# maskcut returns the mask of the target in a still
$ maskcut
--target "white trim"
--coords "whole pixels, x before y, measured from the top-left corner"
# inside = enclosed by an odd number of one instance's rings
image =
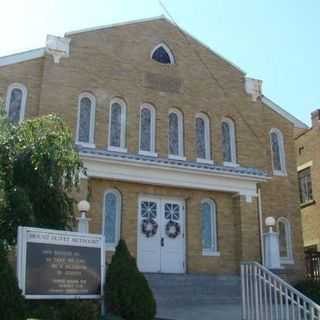
[[[86,147],[95,147],[94,141],[95,123],[96,104],[96,100],[95,96],[88,92],[84,92],[79,95],[78,102],[78,108],[76,134],[76,144]],[[89,142],[83,142],[79,141],[79,136],[80,116],[80,105],[81,101],[84,97],[89,99],[91,103],[90,118],[89,138]]]
[[[198,158],[195,160],[200,163],[209,164],[214,164],[214,162],[215,161],[206,159]]]
[[[144,155],[154,157],[158,157],[158,153],[145,151],[140,151],[138,152],[140,155]]]
[[[222,254],[218,251],[208,251],[203,249],[202,252],[202,256],[209,256],[220,257],[221,255]]]
[[[308,168],[312,167],[313,163],[313,161],[308,161],[310,162],[307,162],[297,167],[297,170],[298,172]]]
[[[272,128],[269,132],[269,136],[271,151],[271,158],[273,173],[276,176],[285,176],[287,175],[286,164],[286,159],[284,142],[284,138],[282,132],[278,129],[276,128]],[[278,170],[274,169],[273,154],[272,141],[271,134],[274,133],[277,135],[279,145],[280,159],[281,170]]]
[[[169,154],[168,157],[168,159],[177,160],[186,161],[186,157],[182,156],[174,155]]]
[[[168,157],[172,159],[185,160],[184,153],[184,124],[183,115],[181,111],[175,108],[170,108],[168,114]],[[177,115],[178,121],[178,153],[177,155],[173,154],[170,154],[170,129],[169,122],[170,122],[169,118],[171,113],[175,113]]]
[[[118,158],[107,158],[97,155],[88,155],[80,151],[80,155],[85,167],[87,168],[87,173],[88,177],[104,178],[108,179],[144,183],[155,185],[181,187],[204,190],[221,191],[233,193],[238,193],[246,196],[246,198],[256,197],[256,183],[270,180],[270,178],[264,176],[256,177],[241,175],[234,173],[216,173],[203,168],[192,168],[174,167],[169,164],[163,164],[141,163],[134,160],[124,159],[120,162]]]
[[[140,106],[139,123],[139,154],[154,156],[157,156],[155,152],[156,131],[155,122],[156,115],[155,112],[155,107],[150,104],[145,103]],[[151,116],[151,120],[150,127],[151,125],[150,132],[151,135],[150,140],[150,150],[142,150],[141,147],[141,114],[143,109],[146,109],[150,111]]]
[[[230,134],[230,142],[231,156],[231,160],[230,162],[226,161],[224,163],[225,166],[232,166],[236,167],[240,165],[238,164],[237,163],[237,153],[236,138],[235,125],[234,121],[230,118],[226,117],[224,117],[221,122],[221,131],[223,123],[225,123],[229,126]]]
[[[279,114],[290,122],[297,128],[308,129],[308,126],[304,123],[282,108],[274,102],[272,101],[268,98],[264,96],[262,98],[262,102],[264,103],[271,108],[271,109]]]
[[[279,223],[283,223],[285,228],[285,233],[287,249],[287,257],[280,257],[281,264],[294,264],[293,253],[292,246],[292,242],[291,225],[289,221],[286,217],[281,217],[277,219],[277,230],[280,237]],[[280,247],[280,242],[279,245]]]
[[[45,56],[45,48],[37,48],[39,49],[35,49],[18,53],[13,54],[1,57],[0,58],[0,67],[10,65],[27,61],[43,57]]]
[[[203,218],[202,205],[206,203],[210,205],[211,211],[211,231],[212,239],[211,248],[209,249],[202,248],[202,255],[206,255],[211,256],[216,255],[217,257],[218,249],[218,236],[217,227],[218,229],[217,222],[217,207],[215,201],[211,199],[207,198],[201,201],[200,211],[201,215],[201,227],[203,223]],[[201,231],[201,241],[203,236]]]
[[[156,50],[161,47],[166,51],[170,59],[170,63],[168,63],[172,65],[175,64],[175,58],[173,54],[171,49],[163,42],[160,43],[154,47],[150,54],[150,58],[153,60],[158,62],[158,63],[162,63],[158,61],[154,59],[153,59],[153,55]]]
[[[195,117],[195,123],[196,139],[197,142],[197,131],[196,122],[198,118],[202,119],[204,121],[205,139],[204,143],[205,145],[205,158],[199,158],[197,153],[197,161],[200,162],[209,163],[213,163],[211,156],[211,135],[210,120],[208,116],[204,113],[200,112],[202,113],[197,113]],[[196,148],[197,150],[197,145]]]
[[[126,105],[125,103],[122,99],[118,98],[113,98],[110,103],[109,110],[109,114],[108,135],[108,150],[113,151],[123,152],[127,152],[126,143]],[[121,107],[121,124],[120,122],[121,127],[120,146],[112,146],[111,143],[111,120],[112,106],[114,103],[118,103]]]
[[[106,251],[115,251],[115,249],[120,239],[121,233],[121,223],[122,203],[122,198],[120,192],[116,189],[107,189],[104,193],[103,197],[102,220],[102,234],[105,238],[104,230],[105,232],[105,222],[106,224],[105,218],[106,214],[105,210],[106,206],[105,200],[108,193],[111,193],[115,195],[117,203],[116,221],[115,230],[115,242],[113,243],[106,243],[106,239],[105,242],[105,246],[104,246]]]
[[[5,109],[8,117],[9,115],[9,111],[11,96],[13,90],[16,89],[20,89],[22,92],[22,96],[20,112],[19,119],[18,123],[20,123],[24,120],[26,108],[28,91],[25,85],[20,83],[13,83],[11,84],[10,84],[7,90],[6,102]]]

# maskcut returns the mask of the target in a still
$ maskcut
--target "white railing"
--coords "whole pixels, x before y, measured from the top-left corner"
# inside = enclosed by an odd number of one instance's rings
[[[242,305],[242,320],[320,320],[320,306],[305,296],[285,281],[258,263],[256,262],[243,262],[241,266]]]

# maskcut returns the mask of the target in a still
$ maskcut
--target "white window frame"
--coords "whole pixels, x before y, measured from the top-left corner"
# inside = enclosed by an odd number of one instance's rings
[[[282,133],[279,129],[275,128],[272,128],[269,133],[269,138],[271,150],[271,159],[272,165],[273,175],[280,176],[285,176],[287,175],[286,164],[286,160],[284,142],[284,138]],[[274,133],[277,135],[279,145],[280,159],[281,170],[276,170],[274,167],[273,156],[272,139],[271,134]]]
[[[24,84],[20,83],[13,83],[11,84],[10,84],[7,90],[6,101],[5,110],[7,114],[7,116],[9,116],[9,112],[11,96],[13,90],[16,89],[20,89],[22,92],[21,108],[20,112],[19,119],[18,123],[20,123],[24,120],[25,116],[25,115],[27,100],[28,91],[26,86]]]
[[[117,200],[116,225],[115,223],[115,242],[113,243],[108,243],[104,242],[104,247],[106,251],[115,251],[117,245],[120,239],[121,233],[121,223],[122,203],[122,197],[120,192],[116,189],[107,189],[104,193],[103,197],[102,220],[102,234],[103,236],[105,231],[106,215],[105,209],[106,207],[106,196],[109,192],[115,195]]]
[[[127,153],[126,142],[126,104],[123,99],[117,98],[113,98],[110,103],[109,110],[109,118],[108,139],[108,150],[111,151],[122,152]],[[111,121],[112,107],[114,103],[118,103],[121,107],[121,124],[120,122],[121,128],[120,143],[120,147],[114,146],[111,145]]]
[[[223,123],[227,123],[230,129],[230,138],[231,158],[231,162],[227,161],[225,161],[222,163],[226,166],[231,166],[236,167],[240,165],[237,162],[237,153],[236,138],[235,125],[234,121],[230,118],[226,117],[224,117],[221,122],[221,129],[223,124]]]
[[[170,132],[169,121],[169,117],[171,113],[175,113],[177,115],[178,121],[178,137],[179,141],[178,150],[178,155],[170,154],[171,153],[167,154],[169,159],[182,160],[186,160],[186,158],[184,155],[184,136],[183,119],[183,115],[181,111],[175,108],[171,108],[168,113],[168,153],[169,151],[170,153]]]
[[[204,121],[205,131],[205,158],[198,158],[198,154],[196,160],[197,162],[204,163],[213,164],[213,161],[211,155],[211,136],[210,120],[208,116],[206,114],[202,113],[197,113],[195,119],[196,120],[199,118],[203,120]],[[195,120],[195,125],[196,141],[197,139],[196,122]],[[197,145],[196,147],[196,153],[197,151]]]
[[[88,92],[84,92],[79,95],[78,102],[77,124],[76,139],[76,144],[86,147],[95,148],[94,140],[95,124],[96,101],[96,99],[94,95]],[[80,118],[80,112],[81,100],[84,98],[89,98],[91,102],[90,120],[89,141],[88,143],[79,141]]]
[[[158,48],[163,47],[165,51],[166,51],[169,56],[170,60],[170,65],[176,64],[175,63],[175,58],[171,50],[165,43],[162,42],[160,43],[153,48],[150,54],[150,58],[154,61],[155,61],[161,64],[161,63],[157,61],[152,58],[154,53]]]
[[[285,232],[287,249],[287,253],[288,253],[287,257],[281,257],[280,255],[280,260],[281,264],[294,264],[293,254],[292,245],[292,236],[291,225],[288,219],[284,217],[281,217],[277,219],[277,231],[280,237],[279,223],[283,223],[285,227]],[[280,247],[280,243],[279,241],[279,245]]]
[[[202,255],[205,256],[220,256],[218,241],[217,222],[217,207],[215,201],[211,199],[207,198],[201,201],[200,212],[201,210],[201,243],[202,241],[202,225],[203,221],[202,206],[204,203],[208,203],[210,205],[211,209],[211,226],[212,238],[214,242],[215,246],[214,248],[213,245],[210,249],[206,249],[202,248]]]
[[[158,154],[155,152],[156,132],[156,126],[155,128],[156,122],[156,114],[154,106],[150,104],[146,103],[145,103],[140,106],[139,126],[139,154],[144,155],[150,156],[157,157]],[[142,150],[141,147],[141,135],[142,131],[141,124],[142,124],[141,119],[142,111],[143,109],[147,109],[150,111],[151,115],[151,129],[150,127],[151,135],[151,139],[150,144],[151,150],[147,151],[148,150]]]

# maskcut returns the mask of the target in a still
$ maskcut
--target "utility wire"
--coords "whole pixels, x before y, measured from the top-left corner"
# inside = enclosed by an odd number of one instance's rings
[[[179,32],[184,38],[189,46],[194,52],[203,66],[204,66],[207,71],[209,75],[214,81],[220,89],[225,97],[228,97],[229,95],[226,91],[223,86],[218,79],[210,69],[197,50],[191,43],[184,31],[178,25],[175,20],[161,0],[158,0],[160,5],[164,11],[168,16],[172,22],[177,28]],[[232,102],[232,98],[231,101],[231,105],[250,130],[255,137],[259,143],[259,146],[265,150],[263,150],[266,154],[266,150],[263,146],[265,142],[260,140],[259,136],[257,135],[255,131],[248,122],[242,114],[236,105]]]

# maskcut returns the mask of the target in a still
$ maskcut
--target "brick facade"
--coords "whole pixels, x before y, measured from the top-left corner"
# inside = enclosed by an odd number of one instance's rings
[[[239,70],[189,36],[182,33],[173,25],[163,18],[148,22],[136,23],[93,31],[67,35],[71,40],[70,58],[62,58],[60,64],[55,64],[51,56],[11,65],[0,67],[0,96],[5,97],[8,85],[14,82],[23,83],[28,89],[26,117],[40,116],[53,112],[62,115],[75,134],[77,121],[78,96],[85,91],[90,92],[96,97],[95,134],[96,149],[105,149],[108,141],[109,105],[112,98],[121,96],[127,104],[127,146],[129,154],[136,154],[139,149],[139,108],[142,103],[151,103],[156,109],[156,151],[161,158],[168,158],[168,110],[173,107],[182,111],[184,119],[184,147],[186,159],[196,161],[195,132],[195,114],[202,111],[210,117],[212,158],[216,164],[222,165],[221,138],[221,119],[227,116],[234,120],[236,129],[237,161],[241,167],[264,170],[271,178],[268,182],[260,184],[263,216],[287,217],[291,224],[294,259],[294,264],[284,267],[296,270],[298,275],[303,269],[302,237],[296,174],[296,154],[294,142],[294,125],[258,99],[255,103],[244,89],[245,75]],[[118,189],[123,197],[121,236],[127,241],[131,253],[137,255],[137,200],[139,194],[172,195],[186,200],[186,248],[187,272],[203,272],[219,274],[234,273],[239,270],[239,262],[248,259],[261,261],[259,223],[256,196],[248,203],[244,197],[227,192],[203,190],[188,188],[161,186],[92,177],[85,181],[90,190],[92,209],[90,214],[92,218],[91,231],[101,232],[103,192],[110,187]],[[215,199],[217,206],[218,234],[220,257],[201,256],[200,203],[203,198]],[[278,128],[284,134],[287,176],[272,176],[271,152],[269,140],[270,128]],[[175,56],[176,65],[162,65],[150,59],[150,52],[160,42],[167,43]],[[79,199],[87,193],[85,184]]]

